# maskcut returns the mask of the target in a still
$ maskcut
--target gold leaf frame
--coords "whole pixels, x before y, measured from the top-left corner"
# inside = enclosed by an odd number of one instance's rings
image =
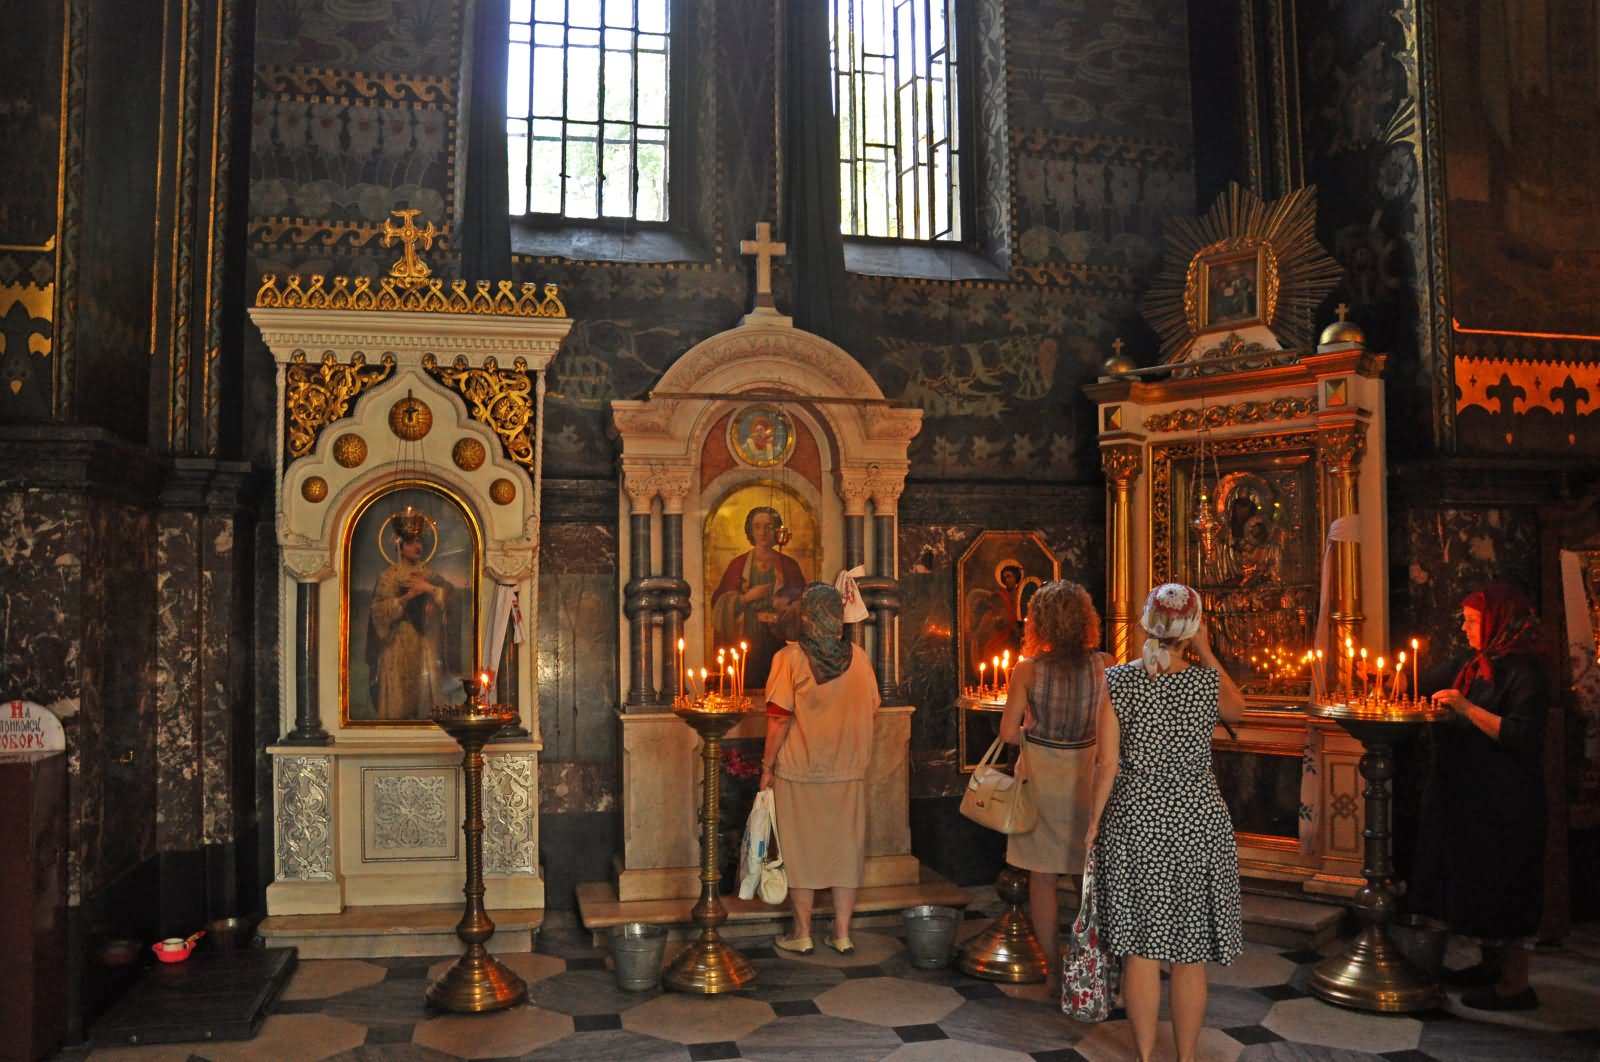
[[[389,378],[397,364],[392,354],[385,354],[378,365],[368,365],[363,354],[355,353],[348,364],[338,362],[333,352],[326,353],[319,364],[311,364],[303,352],[295,352],[285,372],[285,445],[290,460],[304,457],[313,450],[322,431],[326,426],[347,415],[352,404],[360,394]]]
[[[533,375],[528,371],[526,359],[516,358],[511,369],[500,369],[495,357],[486,357],[481,368],[471,368],[464,357],[458,355],[449,367],[441,367],[432,353],[424,356],[423,367],[432,377],[453,390],[464,399],[474,419],[494,430],[511,459],[531,471],[534,467],[537,454],[535,440],[538,410]]]
[[[1208,328],[1202,304],[1207,263],[1221,262],[1254,250],[1260,255],[1259,318],[1285,346],[1309,348],[1313,341],[1313,316],[1319,304],[1342,276],[1342,269],[1316,238],[1317,193],[1314,186],[1305,186],[1270,204],[1239,184],[1231,184],[1206,213],[1194,218],[1175,218],[1168,222],[1164,262],[1145,300],[1142,312],[1159,336],[1163,361],[1177,361],[1200,336],[1235,331],[1242,323],[1236,320]]]

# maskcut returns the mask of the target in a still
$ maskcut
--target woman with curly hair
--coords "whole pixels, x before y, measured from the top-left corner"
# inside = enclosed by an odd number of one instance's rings
[[[1034,830],[1008,837],[1007,862],[1030,873],[1030,913],[1047,965],[1047,990],[1058,995],[1062,968],[1059,960],[1057,882],[1060,874],[1080,874],[1083,870],[1097,714],[1105,693],[1104,672],[1111,660],[1100,652],[1100,617],[1086,589],[1071,581],[1053,581],[1042,586],[1033,597],[1023,631],[1022,658],[1011,675],[1000,731],[1004,741],[1025,746],[1018,759],[1018,776],[1028,777],[1039,816]]]

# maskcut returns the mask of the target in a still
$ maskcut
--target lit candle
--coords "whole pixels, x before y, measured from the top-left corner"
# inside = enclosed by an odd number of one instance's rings
[[[980,699],[984,692],[986,684],[986,675],[987,663],[981,661],[978,666],[979,675],[978,694]]]
[[[479,673],[480,697],[481,703],[488,704],[488,691],[490,680],[489,672],[485,671]]]
[[[717,672],[719,676],[719,694],[725,693],[726,679],[726,650],[719,648],[717,652],[718,667]]]
[[[742,662],[740,672],[740,692],[742,696],[744,688],[745,674],[749,658],[749,647],[746,641],[741,640],[739,647]]]
[[[1377,680],[1378,695],[1380,703],[1383,701],[1385,690],[1384,674],[1385,666],[1385,658],[1381,656],[1377,658],[1376,665],[1378,671]]]
[[[708,675],[708,671],[704,666],[699,671],[700,680],[698,693],[701,698],[704,698],[706,691],[706,686]]]
[[[1418,682],[1418,662],[1420,658],[1419,643],[1418,638],[1412,638],[1410,643],[1412,651],[1412,672],[1413,676],[1412,695],[1414,699],[1420,700],[1420,688]]]
[[[741,697],[743,690],[743,672],[741,658],[738,650],[730,649],[730,656],[733,680],[733,688],[732,693],[735,698]]]
[[[995,692],[999,693],[1001,681],[1000,666],[1000,657],[997,655],[992,658],[991,665],[991,674],[993,678]]]
[[[1009,648],[1002,653],[1001,672],[1004,688],[1008,690],[1009,686],[1010,656]]]
[[[1407,653],[1403,650],[1399,653],[1393,681],[1393,698],[1403,702],[1404,684],[1403,678],[1407,657]]]
[[[685,641],[682,637],[677,640],[678,662],[678,668],[680,684],[680,694],[687,694],[688,690],[687,673],[685,669],[684,655],[685,649]]]
[[[1366,699],[1370,693],[1370,675],[1367,669],[1366,663],[1368,656],[1367,648],[1363,647],[1359,650],[1359,654],[1361,661],[1361,675],[1363,679],[1363,699]]]
[[[1354,664],[1355,652],[1348,638],[1346,644],[1346,650],[1345,689],[1347,700],[1354,700]]]

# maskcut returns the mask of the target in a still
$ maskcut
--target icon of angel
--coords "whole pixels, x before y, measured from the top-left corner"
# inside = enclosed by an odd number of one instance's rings
[[[1009,650],[1014,661],[1020,654],[1022,630],[1026,607],[1040,584],[1038,577],[1028,577],[1021,563],[1012,557],[999,561],[994,570],[994,584],[968,588],[963,606],[966,629],[969,633],[970,657],[967,663],[970,676],[975,680],[979,663],[985,663]]]

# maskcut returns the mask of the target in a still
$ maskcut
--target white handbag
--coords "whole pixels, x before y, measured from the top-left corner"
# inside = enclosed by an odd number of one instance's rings
[[[762,901],[771,905],[780,905],[786,900],[788,889],[787,874],[785,870],[781,839],[775,807],[770,789],[761,791],[758,796],[766,796],[770,805],[770,819],[773,839],[778,848],[779,853],[778,858],[764,861],[761,866],[758,893]]]

